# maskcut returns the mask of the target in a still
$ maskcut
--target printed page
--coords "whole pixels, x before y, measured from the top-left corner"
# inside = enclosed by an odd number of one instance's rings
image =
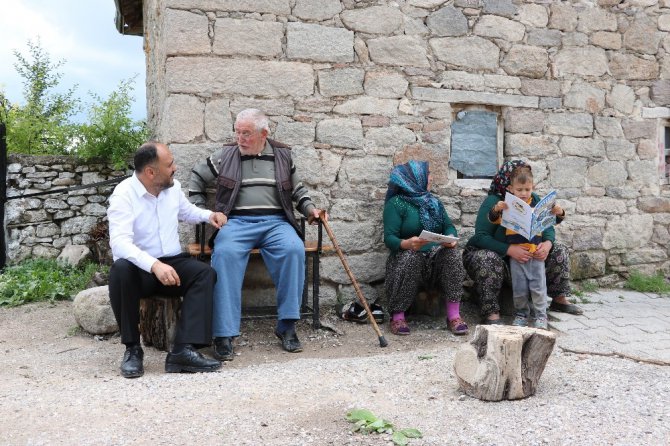
[[[511,193],[505,193],[505,203],[507,204],[508,208],[503,211],[501,225],[518,233],[528,239],[530,239],[530,231],[533,219],[533,209],[522,200],[518,198]]]
[[[533,211],[534,216],[530,233],[533,235],[540,234],[547,228],[556,224],[556,217],[550,212],[556,201],[556,191],[554,190],[545,196],[536,206]]]
[[[424,230],[423,229],[419,236],[419,238],[433,242],[440,243],[446,243],[457,242],[460,238],[449,235],[445,235],[432,232]]]

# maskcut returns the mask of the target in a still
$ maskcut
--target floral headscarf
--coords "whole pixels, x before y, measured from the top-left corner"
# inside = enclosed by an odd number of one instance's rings
[[[405,200],[413,204],[418,207],[422,226],[429,231],[438,231],[442,226],[443,221],[444,207],[440,200],[427,190],[429,169],[427,161],[412,161],[396,166],[391,172],[385,199],[386,202],[396,195],[399,195]]]
[[[510,183],[510,177],[513,170],[517,167],[526,167],[531,170],[531,166],[522,160],[511,160],[504,163],[503,164],[493,179],[488,192],[489,195],[498,194],[504,199],[507,188]]]

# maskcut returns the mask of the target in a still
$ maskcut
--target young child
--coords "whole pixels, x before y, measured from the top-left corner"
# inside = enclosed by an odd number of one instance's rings
[[[527,326],[530,311],[529,304],[529,294],[532,302],[535,319],[534,328],[548,329],[548,325],[546,311],[548,302],[544,261],[531,257],[527,262],[522,263],[510,257],[510,271],[511,275],[515,310],[514,326]],[[533,191],[534,187],[532,171],[529,166],[518,166],[512,171],[507,192],[511,193],[534,208],[540,199]],[[537,234],[529,240],[510,229],[506,229],[506,241],[511,244],[521,246],[527,249],[530,254],[534,253],[542,241],[542,234]],[[502,219],[502,211],[508,207],[504,201],[499,201],[489,212],[489,220],[494,224],[500,224]],[[557,224],[561,222],[565,216],[565,211],[556,203],[550,211],[557,217]]]

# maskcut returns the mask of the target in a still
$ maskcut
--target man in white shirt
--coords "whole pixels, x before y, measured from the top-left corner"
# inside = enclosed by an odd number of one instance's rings
[[[139,323],[139,303],[141,298],[157,294],[177,297],[184,296],[172,351],[166,357],[165,372],[210,372],[220,368],[221,364],[218,360],[203,357],[196,349],[210,344],[212,339],[212,294],[217,275],[211,267],[182,253],[178,232],[178,221],[193,223],[208,222],[218,229],[228,221],[224,214],[199,208],[188,201],[174,177],[176,167],[173,156],[166,145],[154,141],[143,144],[134,156],[135,171],[132,177],[121,182],[110,197],[107,215],[109,223],[110,242],[115,264],[110,268],[109,287],[110,300],[121,334],[121,342],[127,346],[121,366],[121,375],[127,378],[143,376],[143,351],[140,344]]]

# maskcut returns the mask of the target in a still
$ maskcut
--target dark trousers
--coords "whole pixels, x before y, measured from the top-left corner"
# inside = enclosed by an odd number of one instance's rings
[[[140,343],[139,322],[139,309],[140,299],[157,294],[176,298],[183,295],[183,300],[174,340],[175,344],[210,345],[212,337],[212,298],[216,275],[215,271],[208,265],[192,258],[186,254],[161,258],[159,260],[173,267],[181,280],[181,286],[166,286],[160,283],[154,274],[148,273],[125,259],[116,260],[110,269],[109,284],[109,293],[112,308],[121,333],[121,343]]]

